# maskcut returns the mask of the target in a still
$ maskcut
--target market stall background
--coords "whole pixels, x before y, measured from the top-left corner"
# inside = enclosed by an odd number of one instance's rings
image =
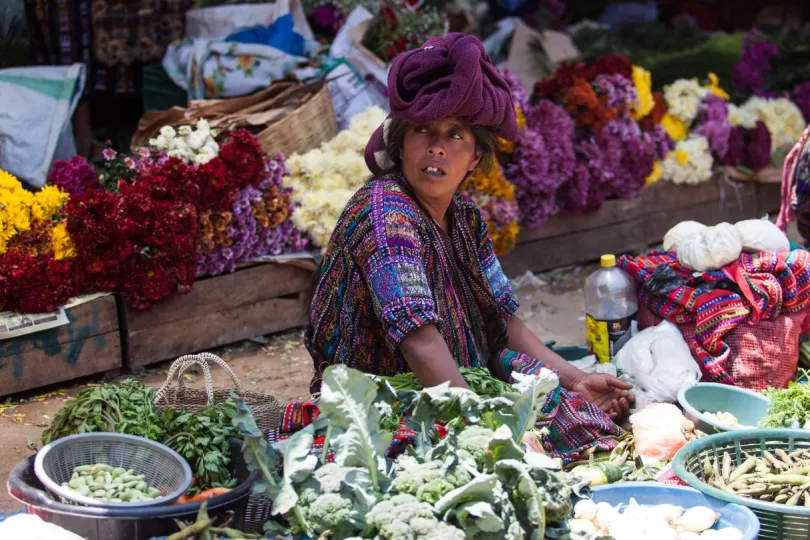
[[[369,136],[385,117],[386,67],[397,53],[418,46],[431,34],[457,30],[477,33],[510,82],[521,131],[516,142],[499,141],[498,161],[490,171],[478,171],[463,185],[463,194],[478,203],[506,269],[524,288],[529,307],[523,314],[540,335],[574,345],[582,343],[581,329],[570,328],[582,315],[579,279],[564,271],[535,276],[531,273],[592,260],[603,252],[645,251],[677,223],[694,219],[709,225],[774,214],[782,201],[778,184],[783,160],[810,120],[806,30],[784,28],[786,22],[803,24],[805,15],[788,4],[781,29],[729,17],[722,8],[713,13],[670,3],[592,9],[599,22],[582,21],[587,2],[410,2],[313,2],[171,4],[178,12],[153,14],[175,31],[185,23],[181,40],[155,39],[132,58],[95,43],[86,65],[63,53],[61,69],[15,67],[32,63],[23,33],[7,30],[3,36],[20,53],[3,58],[11,67],[0,71],[0,89],[17,105],[37,94],[39,112],[53,121],[37,124],[24,106],[1,129],[12,134],[0,149],[0,310],[9,311],[0,356],[4,395],[97,373],[137,369],[190,352],[212,348],[301,326],[312,273],[346,202],[370,175],[361,156]],[[250,381],[282,398],[298,399],[295,380],[308,381],[311,368],[306,353],[293,339],[282,346],[298,359],[289,369]],[[58,391],[35,397],[32,403],[8,402],[0,413],[29,449],[38,444],[23,427],[32,420],[22,410],[49,418],[65,394]],[[23,11],[4,11],[6,28],[28,28],[37,44],[36,60],[54,64],[54,49],[41,51],[34,2],[26,2],[29,25],[15,25]],[[137,103],[139,123],[98,122],[105,105],[102,95],[116,103]],[[88,102],[103,144],[79,135]],[[114,35],[110,14],[93,10],[91,25]],[[235,360],[248,377],[256,357]],[[801,258],[786,262],[798,276],[805,271]],[[765,9],[759,20],[775,21]],[[154,25],[140,29],[154,38]],[[276,339],[265,349],[279,351]],[[549,316],[565,319],[556,327]]]

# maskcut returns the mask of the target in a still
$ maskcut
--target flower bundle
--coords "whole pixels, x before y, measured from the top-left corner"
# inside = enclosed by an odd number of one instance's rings
[[[171,126],[162,127],[158,136],[150,140],[150,145],[170,157],[177,157],[187,162],[192,162],[196,164],[205,164],[218,155],[219,151],[219,146],[215,140],[216,132],[211,129],[209,123],[204,119],[199,119],[194,129],[190,126],[181,126],[177,131]]]
[[[709,140],[701,135],[690,135],[689,137],[676,143],[675,150],[669,154],[662,164],[662,176],[673,183],[678,184],[695,184],[706,182],[711,178],[713,162]]]
[[[412,9],[395,0],[380,0],[376,13],[363,38],[363,45],[385,62],[390,62],[399,53],[419,47],[428,37],[445,32],[446,17],[443,13],[431,6],[422,6],[417,9]]]
[[[786,98],[775,98],[752,96],[741,107],[755,118],[765,123],[771,135],[771,152],[781,148],[791,148],[801,136],[807,124],[800,110],[793,102]]]
[[[285,186],[292,189],[292,200],[297,205],[292,219],[297,228],[308,235],[317,246],[325,248],[345,206],[354,194],[371,176],[363,156],[365,145],[375,129],[385,120],[386,113],[378,107],[371,107],[351,120],[349,128],[340,132],[335,138],[302,155],[295,154],[286,161],[290,176],[285,179]]]
[[[16,237],[31,231],[28,237],[42,239],[54,225],[54,221],[69,195],[57,186],[47,186],[35,194],[26,190],[16,178],[7,172],[0,170],[0,228],[0,255],[4,254],[16,240],[16,246],[26,248],[30,247],[26,241]]]
[[[597,210],[607,198],[627,198],[635,196],[647,182],[655,170],[655,161],[665,158],[673,143],[663,128],[650,118],[655,111],[661,117],[651,90],[650,73],[633,65],[623,55],[611,54],[587,64],[564,64],[548,78],[535,84],[533,98],[525,111],[526,129],[520,133],[514,151],[504,157],[506,176],[516,186],[522,224],[527,227],[538,227],[554,212],[576,213]],[[516,88],[520,82],[508,79],[516,100],[522,95]],[[640,121],[646,121],[647,129],[641,129]]]
[[[489,171],[475,170],[462,186],[462,193],[476,203],[480,210],[483,218],[486,222],[495,252],[499,256],[507,253],[515,246],[519,229],[518,221],[519,217],[518,205],[515,199],[515,187],[504,178],[502,167],[499,163],[494,163]]]
[[[20,182],[10,174],[0,169],[0,272],[0,309],[18,312],[52,312],[70,298],[73,287],[73,277],[71,263],[65,256],[70,254],[73,245],[64,237],[64,224],[58,219],[68,195],[57,186],[47,186],[35,194],[25,190]]]

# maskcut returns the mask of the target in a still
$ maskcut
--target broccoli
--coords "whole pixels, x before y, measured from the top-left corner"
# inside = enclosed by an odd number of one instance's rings
[[[402,494],[393,497],[389,500],[377,503],[366,516],[366,522],[378,533],[374,540],[466,540],[466,536],[463,531],[447,523],[438,521],[430,504],[421,502],[412,495]]]
[[[330,530],[335,538],[344,538],[357,533],[360,517],[353,492],[345,483],[348,475],[354,472],[361,474],[367,473],[364,469],[340,466],[334,463],[327,463],[302,484],[299,494],[298,506],[305,522],[315,531],[322,533]]]
[[[445,494],[457,487],[465,486],[471,479],[470,473],[460,468],[456,467],[446,470],[442,461],[436,460],[425,463],[420,463],[411,456],[403,455],[397,461],[395,465],[397,473],[392,485],[392,489],[399,494],[405,494],[414,495],[419,501],[433,504]]]
[[[470,425],[461,430],[457,435],[458,445],[458,454],[461,459],[473,458],[479,469],[484,468],[488,444],[494,435],[495,431],[480,425]]]

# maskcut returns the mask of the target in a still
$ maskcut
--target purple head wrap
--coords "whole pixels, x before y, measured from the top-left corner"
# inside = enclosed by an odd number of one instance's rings
[[[510,140],[517,136],[517,123],[509,85],[492,63],[481,42],[477,37],[460,33],[451,33],[443,37],[430,38],[421,48],[399,54],[394,60],[388,75],[388,91],[391,114],[384,124],[375,131],[366,147],[365,160],[371,172],[378,176],[394,164],[386,151],[386,131],[392,116],[414,124],[427,124],[448,117],[458,117],[473,125],[492,126],[497,136]]]

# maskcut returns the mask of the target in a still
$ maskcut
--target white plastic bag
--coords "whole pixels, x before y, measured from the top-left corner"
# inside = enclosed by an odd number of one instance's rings
[[[645,329],[631,339],[619,352],[614,359],[617,368],[633,378],[645,401],[675,402],[679,391],[682,387],[694,385],[701,378],[701,372],[678,328],[668,321],[663,321],[657,326]],[[640,403],[636,406],[640,408],[644,405]]]
[[[31,514],[20,514],[11,516],[0,523],[0,539],[9,540],[83,540],[81,537],[58,526],[44,521],[38,516]]]

